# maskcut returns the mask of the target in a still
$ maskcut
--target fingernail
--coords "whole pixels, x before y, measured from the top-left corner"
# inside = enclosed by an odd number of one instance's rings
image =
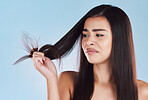
[[[42,65],[43,63],[43,61],[41,60]]]

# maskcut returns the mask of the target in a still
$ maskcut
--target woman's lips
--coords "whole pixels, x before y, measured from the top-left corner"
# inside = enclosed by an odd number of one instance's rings
[[[94,54],[99,52],[98,51],[94,49],[90,48],[88,48],[86,52],[86,53],[90,54]]]
[[[96,52],[87,52],[88,55],[98,53]]]

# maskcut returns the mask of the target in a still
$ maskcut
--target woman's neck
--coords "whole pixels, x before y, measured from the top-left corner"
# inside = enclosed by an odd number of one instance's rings
[[[111,79],[110,81],[111,75],[111,71],[109,65],[110,64],[105,63],[103,64],[94,64],[93,66],[94,78],[94,82],[97,84],[102,85],[106,85],[111,83]]]

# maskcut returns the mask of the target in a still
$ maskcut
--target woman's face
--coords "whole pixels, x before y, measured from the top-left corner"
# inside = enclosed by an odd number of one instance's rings
[[[93,17],[95,18],[90,18],[86,19],[85,23],[84,24],[83,32],[82,43],[82,48],[87,59],[90,63],[95,64],[108,63],[111,52],[112,46],[112,34],[109,22],[108,21],[105,17]]]

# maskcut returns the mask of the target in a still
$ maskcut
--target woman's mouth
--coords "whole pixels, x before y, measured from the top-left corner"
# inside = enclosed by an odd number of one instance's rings
[[[88,48],[86,52],[88,55],[92,54],[99,53],[97,50],[90,48]]]
[[[88,55],[98,53],[96,52],[87,52]]]

